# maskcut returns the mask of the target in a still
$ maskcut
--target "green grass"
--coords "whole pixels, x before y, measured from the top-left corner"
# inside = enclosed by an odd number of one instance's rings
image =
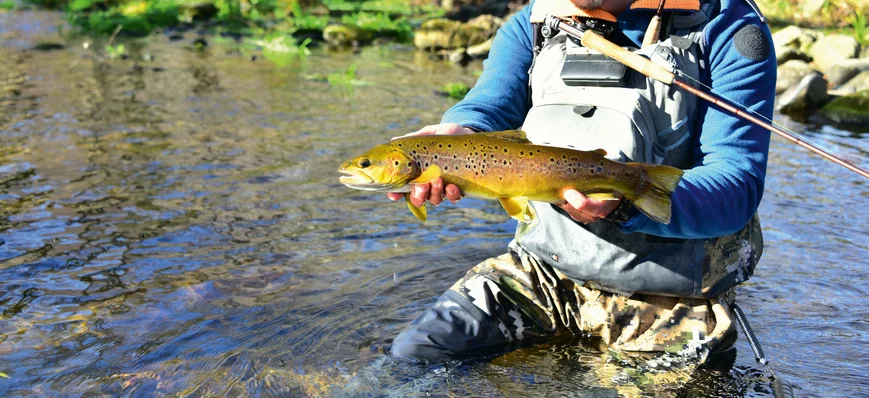
[[[106,45],[105,50],[106,56],[110,59],[115,59],[122,58],[126,53],[126,48],[122,43],[117,45]]]
[[[275,32],[266,37],[264,40],[260,41],[263,49],[263,56],[267,59],[273,62],[279,66],[287,66],[296,59],[303,59],[310,55],[310,51],[307,47],[311,39],[307,39],[299,44],[292,36],[285,33]]]
[[[342,17],[342,22],[346,24],[356,26],[363,30],[371,32],[377,35],[394,37],[401,41],[408,41],[412,38],[413,32],[411,24],[402,17],[395,19],[391,19],[386,13],[378,13],[361,12],[354,14],[346,15]]]
[[[452,98],[461,100],[465,97],[470,90],[469,86],[463,83],[447,83],[442,87],[442,91],[448,96]]]
[[[288,32],[303,30],[322,30],[331,22],[340,22],[356,26],[377,36],[390,36],[402,41],[409,41],[412,37],[411,21],[443,15],[444,10],[434,5],[412,6],[408,0],[371,0],[367,1],[323,0],[305,1],[304,4],[321,4],[331,10],[347,11],[344,16],[331,18],[327,15],[316,15],[311,12],[317,8],[303,9],[299,0],[188,0],[24,0],[45,7],[59,6],[67,10],[69,21],[81,31],[89,34],[110,35],[119,26],[123,26],[121,35],[134,36],[143,36],[158,28],[170,27],[210,18],[208,25],[215,29],[245,34],[279,31]],[[204,18],[201,14],[201,7],[193,8],[204,3],[212,3],[217,12]],[[0,8],[14,6],[14,0],[0,0]]]
[[[12,10],[16,8],[16,4],[14,0],[6,0],[4,1],[0,1],[0,10]]]
[[[866,35],[869,34],[869,24],[867,24],[867,19],[866,15],[862,13],[854,12],[849,20],[854,30],[854,36],[857,40],[859,42],[864,45],[869,44],[869,36]]]

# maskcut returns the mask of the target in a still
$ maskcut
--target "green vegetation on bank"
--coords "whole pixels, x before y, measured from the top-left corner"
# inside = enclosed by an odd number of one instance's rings
[[[820,30],[826,33],[840,33],[854,37],[859,42],[865,45],[869,44],[869,27],[866,15],[869,14],[869,1],[863,0],[757,0],[758,5],[769,20],[774,29],[792,25]]]
[[[405,0],[198,0],[27,0],[39,6],[66,10],[73,25],[88,34],[110,35],[121,25],[123,35],[147,35],[155,29],[195,24],[203,24],[218,31],[226,31],[243,34],[258,34],[276,31],[287,32],[322,31],[329,24],[340,23],[354,26],[376,37],[391,37],[403,41],[411,40],[411,22],[443,15],[444,10],[432,4],[416,6]],[[0,0],[0,9],[16,7],[12,0]]]

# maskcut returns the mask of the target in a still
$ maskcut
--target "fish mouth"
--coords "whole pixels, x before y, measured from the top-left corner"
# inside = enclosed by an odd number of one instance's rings
[[[346,175],[339,177],[339,181],[346,186],[350,188],[367,191],[386,192],[392,191],[403,192],[402,187],[393,183],[386,183],[376,182],[373,178],[361,171],[350,169],[340,169],[339,172]]]
[[[374,180],[369,176],[361,171],[349,169],[340,169],[339,172],[345,175],[339,177],[339,181],[344,184],[349,186],[352,185],[369,185],[374,183]]]

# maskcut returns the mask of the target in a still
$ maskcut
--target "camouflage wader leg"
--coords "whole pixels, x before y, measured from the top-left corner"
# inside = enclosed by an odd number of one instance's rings
[[[461,356],[490,355],[513,349],[521,342],[534,337],[568,332],[577,335],[589,336],[600,342],[602,352],[617,353],[619,363],[630,363],[649,370],[672,368],[692,369],[706,360],[710,352],[729,348],[735,337],[728,304],[733,300],[731,290],[713,300],[655,296],[637,294],[627,297],[595,289],[587,284],[579,285],[512,242],[507,254],[484,261],[473,268],[395,339],[392,350],[394,355],[429,360]]]

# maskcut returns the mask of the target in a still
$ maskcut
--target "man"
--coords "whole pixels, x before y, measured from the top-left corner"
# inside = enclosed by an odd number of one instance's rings
[[[622,47],[638,49],[659,0],[537,0],[512,17],[499,31],[479,81],[466,98],[446,112],[441,123],[411,134],[466,134],[522,128],[533,143],[589,150],[604,148],[612,160],[668,164],[686,171],[672,199],[672,220],[668,225],[653,221],[621,200],[598,201],[573,190],[565,192],[563,206],[533,203],[534,221],[520,224],[507,254],[479,263],[395,339],[392,354],[428,360],[499,353],[537,337],[565,333],[590,336],[604,348],[647,360],[663,353],[696,365],[731,348],[736,337],[729,306],[735,298],[733,287],[750,276],[763,248],[756,212],[763,190],[770,133],[690,95],[611,64],[598,68],[606,59],[563,35],[540,27],[544,15],[551,14],[580,21]],[[662,65],[768,117],[772,114],[776,67],[769,32],[748,0],[668,0],[664,5],[664,23],[655,44],[638,51]],[[414,187],[410,199],[415,206],[460,200],[460,190],[439,180]],[[388,194],[391,200],[402,198],[402,194]]]

